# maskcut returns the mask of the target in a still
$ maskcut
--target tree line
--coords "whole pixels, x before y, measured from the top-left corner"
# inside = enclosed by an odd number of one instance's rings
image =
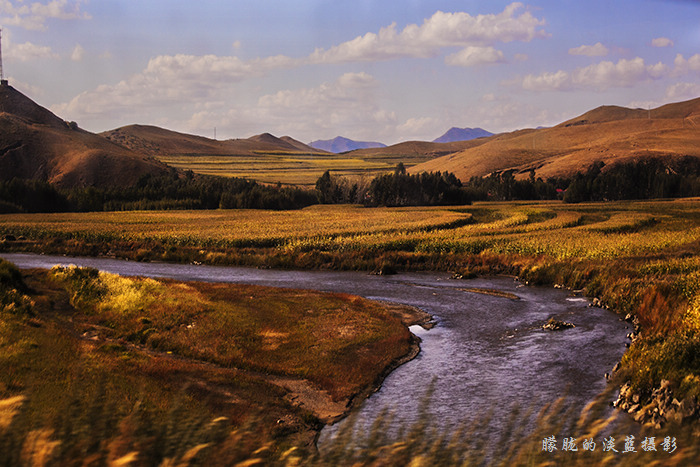
[[[573,203],[587,201],[598,201],[634,199],[675,198],[700,196],[700,160],[693,157],[687,156],[679,159],[666,160],[659,158],[653,158],[636,161],[615,164],[604,170],[605,164],[601,162],[591,165],[585,173],[577,173],[570,182],[564,196],[564,201]]]
[[[319,178],[316,184],[316,190],[320,203],[327,204],[363,204],[370,207],[379,206],[459,205],[471,203],[468,193],[464,190],[460,181],[455,175],[449,172],[425,172],[417,174],[408,174],[403,164],[399,163],[394,172],[375,177],[369,184],[362,181],[352,183],[348,178],[330,174],[328,170]]]
[[[484,177],[473,177],[464,184],[451,172],[408,174],[403,164],[399,164],[394,171],[371,179],[352,180],[326,171],[317,181],[314,189],[263,185],[251,180],[201,175],[173,170],[168,175],[143,175],[135,185],[127,187],[60,189],[44,181],[17,179],[0,182],[0,213],[27,212],[43,212],[196,209],[266,209],[281,210],[298,209],[315,204],[360,204],[374,206],[462,205],[481,200],[505,201],[562,199],[568,203],[629,199],[669,198],[700,196],[700,160],[691,156],[675,159],[653,158],[616,164],[608,167],[602,162],[593,163],[587,170],[568,178],[536,178],[533,169],[525,179],[516,179],[514,169],[496,173]]]
[[[76,212],[99,211],[189,209],[231,209],[248,208],[282,210],[302,208],[318,202],[316,194],[308,189],[262,185],[256,182],[239,178],[229,178],[194,174],[190,171],[183,173],[172,170],[169,174],[157,176],[148,174],[141,177],[133,186],[104,188],[92,187],[60,189],[46,182],[34,180],[13,179],[9,181],[0,181],[0,213],[23,212]]]

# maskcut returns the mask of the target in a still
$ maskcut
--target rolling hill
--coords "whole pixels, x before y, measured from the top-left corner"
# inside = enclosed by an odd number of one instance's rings
[[[266,152],[270,153],[283,152],[300,152],[312,154],[322,154],[326,152],[317,150],[287,136],[281,138],[265,133],[244,139],[215,140],[204,137],[177,132],[149,125],[131,125],[104,132],[100,135],[121,145],[157,158],[164,156],[189,155],[216,155],[249,156]]]
[[[479,140],[460,141],[445,143],[439,143],[419,141],[411,141],[403,142],[382,148],[375,148],[361,149],[350,152],[348,155],[363,157],[369,157],[387,159],[392,159],[397,162],[403,162],[407,167],[470,148],[483,144],[488,139],[477,139]]]
[[[80,129],[74,122],[68,123],[8,85],[1,85],[0,90],[0,180],[9,180],[15,177],[47,181],[60,187],[101,186],[123,186],[133,184],[145,173],[158,174],[167,172],[167,166],[148,157],[111,142],[100,136]]]
[[[534,169],[538,177],[567,176],[587,169],[593,162],[602,161],[609,165],[613,163],[652,157],[675,158],[685,156],[700,157],[700,98],[693,100],[665,105],[651,110],[635,109],[613,106],[602,106],[550,128],[521,130],[478,140],[478,145],[419,164],[411,168],[409,172],[432,171],[450,171],[464,181],[473,176],[483,176],[493,172],[513,169],[523,176]]]

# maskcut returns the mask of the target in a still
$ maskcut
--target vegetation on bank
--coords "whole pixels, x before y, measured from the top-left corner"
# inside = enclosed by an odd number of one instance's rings
[[[121,277],[83,268],[55,268],[51,271],[29,271],[24,278],[11,263],[0,261],[0,465],[233,465],[253,457],[296,458],[313,454],[313,440],[323,421],[343,413],[353,398],[370,392],[391,362],[408,354],[413,340],[396,313],[383,304],[347,295],[224,284],[185,283]]]

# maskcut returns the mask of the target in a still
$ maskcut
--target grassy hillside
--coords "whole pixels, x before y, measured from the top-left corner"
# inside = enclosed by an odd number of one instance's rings
[[[0,148],[0,180],[10,180],[15,177],[47,181],[60,187],[99,186],[103,187],[132,185],[144,174],[164,174],[167,170],[165,165],[143,155],[131,151],[92,133],[82,130],[74,123],[65,122],[46,109],[38,105],[10,86],[0,86]]]
[[[585,171],[593,162],[602,161],[608,164],[648,157],[659,157],[670,158],[688,156],[700,157],[700,98],[689,101],[666,105],[653,110],[632,109],[610,106],[601,107],[551,128],[517,131],[488,138],[480,145],[414,166],[412,171],[449,171],[455,173],[462,181],[474,176],[483,176],[495,171],[514,169],[525,176],[533,168],[538,177],[570,176],[578,171]]]

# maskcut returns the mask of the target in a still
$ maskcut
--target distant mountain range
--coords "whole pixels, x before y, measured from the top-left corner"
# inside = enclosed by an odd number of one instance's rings
[[[359,149],[382,148],[387,146],[385,144],[377,142],[370,142],[356,141],[339,136],[330,140],[317,140],[308,144],[313,148],[335,153],[339,153],[351,151]]]
[[[493,136],[493,133],[490,132],[481,128],[461,128],[453,127],[447,131],[447,132],[437,139],[432,141],[436,143],[445,143],[461,141],[468,141],[474,139],[485,137]]]

